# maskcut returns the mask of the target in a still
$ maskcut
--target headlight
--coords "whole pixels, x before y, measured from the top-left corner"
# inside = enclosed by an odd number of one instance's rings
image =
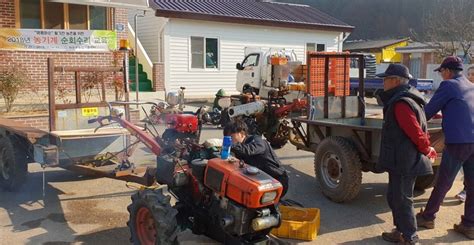
[[[277,196],[277,191],[272,191],[264,193],[261,199],[261,203],[263,204],[273,202]]]

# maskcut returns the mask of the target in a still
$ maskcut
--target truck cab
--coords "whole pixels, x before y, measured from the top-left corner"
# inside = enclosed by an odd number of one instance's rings
[[[236,90],[242,93],[254,92],[264,98],[267,98],[269,92],[273,90],[280,90],[288,87],[289,83],[299,82],[295,78],[300,78],[303,76],[295,76],[294,74],[297,69],[302,68],[302,62],[297,60],[296,54],[292,51],[281,49],[270,49],[266,50],[246,48],[245,53],[246,54],[242,62],[236,64],[237,73]],[[275,58],[278,58],[285,61],[281,63],[275,63]]]
[[[246,56],[242,62],[236,64],[236,69],[238,70],[237,75],[237,82],[236,87],[239,92],[243,92],[252,88],[256,90],[260,89],[261,79],[261,73],[262,65],[261,65],[264,61],[263,57],[265,53],[261,52],[256,53],[251,53]]]

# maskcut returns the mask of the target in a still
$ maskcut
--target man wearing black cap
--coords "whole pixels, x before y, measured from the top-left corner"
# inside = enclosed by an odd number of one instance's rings
[[[443,115],[442,125],[445,138],[445,145],[440,166],[438,179],[424,210],[422,209],[417,216],[418,226],[433,229],[435,225],[435,217],[446,194],[451,188],[457,174],[462,166],[464,171],[464,183],[466,191],[465,212],[461,219],[461,224],[454,224],[454,230],[465,235],[470,239],[474,239],[474,83],[471,83],[462,73],[463,67],[461,58],[451,56],[444,59],[440,67],[435,70],[439,72],[443,79],[443,81],[428,104],[425,106],[426,118],[430,119],[441,110]]]
[[[387,194],[387,202],[392,211],[393,221],[395,228],[390,232],[382,232],[382,238],[387,241],[408,244],[415,244],[418,240],[416,219],[413,207],[413,193],[416,177],[433,173],[430,158],[436,158],[436,151],[431,147],[427,132],[427,124],[424,111],[425,100],[416,88],[409,86],[408,82],[411,77],[406,66],[398,64],[391,64],[384,73],[376,75],[384,78],[384,91],[380,95],[384,105],[384,122],[382,128],[382,136],[379,160],[376,167],[379,172],[387,171],[389,175],[389,180]]]

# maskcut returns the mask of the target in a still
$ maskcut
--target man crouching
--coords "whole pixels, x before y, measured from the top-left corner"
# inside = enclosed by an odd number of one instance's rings
[[[227,124],[224,128],[224,136],[232,136],[232,143],[231,151],[237,158],[242,160],[248,164],[258,168],[271,176],[283,185],[282,197],[285,195],[288,189],[288,175],[269,143],[260,136],[256,135],[248,135],[248,129],[246,124],[240,120],[236,120]]]

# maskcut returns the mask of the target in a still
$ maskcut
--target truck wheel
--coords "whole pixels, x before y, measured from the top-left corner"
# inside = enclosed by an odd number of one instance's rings
[[[242,89],[242,92],[243,94],[248,93],[253,93],[253,92],[257,95],[259,94],[259,90],[255,88],[254,88],[247,84],[248,85],[244,85]]]
[[[342,137],[335,137],[331,136],[323,140],[318,146],[316,150],[314,163],[316,176],[323,193],[326,197],[335,202],[344,202],[352,200],[358,195],[362,181],[361,162],[357,151],[350,141]]]
[[[170,196],[165,196],[161,189],[156,190],[146,189],[137,192],[131,196],[132,202],[127,208],[130,215],[127,224],[130,230],[131,236],[130,240],[134,245],[177,244],[177,238],[178,228],[176,216],[178,212],[170,205]]]
[[[433,187],[437,180],[439,173],[438,174],[439,166],[433,166],[433,174],[431,175],[421,176],[417,177],[415,184],[415,189],[420,191]]]
[[[0,187],[8,191],[13,191],[18,190],[21,186],[25,182],[27,174],[27,167],[28,157],[26,153],[22,149],[19,145],[20,143],[15,140],[11,137],[4,136],[0,138]]]

